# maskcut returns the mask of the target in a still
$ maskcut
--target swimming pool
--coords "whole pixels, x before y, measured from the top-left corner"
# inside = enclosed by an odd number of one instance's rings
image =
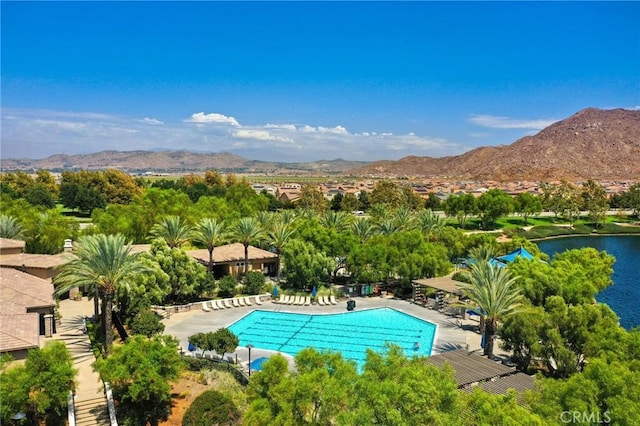
[[[386,342],[393,343],[401,347],[407,356],[429,356],[431,352],[437,327],[433,324],[391,308],[379,308],[336,314],[322,314],[316,315],[255,310],[227,327],[240,338],[240,346],[252,345],[257,348],[267,349],[285,353],[294,356],[301,350],[307,347],[313,347],[319,350],[328,350],[341,352],[344,358],[356,361],[361,367],[364,363],[367,347],[380,354],[384,351]]]

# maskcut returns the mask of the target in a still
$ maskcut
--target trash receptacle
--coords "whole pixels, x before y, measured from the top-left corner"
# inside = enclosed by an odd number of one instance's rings
[[[356,301],[354,300],[351,300],[347,301],[347,310],[350,311],[354,310],[356,305]]]

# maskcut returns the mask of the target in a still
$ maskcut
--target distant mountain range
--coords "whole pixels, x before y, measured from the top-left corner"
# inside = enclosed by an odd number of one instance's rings
[[[512,181],[516,180],[589,179],[607,180],[626,179],[640,179],[640,110],[627,110],[623,109],[605,110],[588,108],[549,126],[535,135],[522,138],[510,145],[478,148],[461,155],[438,158],[410,156],[396,161],[378,161],[351,171],[355,176],[414,176]]]
[[[340,159],[298,163],[269,162],[252,160],[230,153],[198,153],[186,151],[104,151],[96,153],[83,155],[53,155],[40,160],[20,159],[2,159],[0,163],[3,171],[18,170],[46,169],[51,171],[74,170],[97,170],[109,168],[117,168],[132,173],[154,172],[161,173],[177,173],[200,172],[210,169],[216,169],[223,172],[244,173],[261,173],[273,175],[284,174],[312,175],[321,174],[336,174],[369,164],[365,162],[349,161]]]
[[[584,179],[612,180],[627,179],[640,179],[640,110],[605,110],[588,108],[549,126],[535,135],[522,138],[510,145],[477,148],[461,155],[438,158],[411,156],[395,161],[361,162],[338,159],[299,163],[284,163],[249,160],[231,153],[197,153],[185,151],[106,151],[84,155],[56,155],[37,160],[23,159],[1,159],[0,164],[2,171],[47,169],[53,171],[85,169],[91,170],[117,168],[133,173],[152,172],[165,173],[198,172],[214,168],[224,172],[282,175],[315,175],[340,174],[359,177],[424,177],[450,179],[496,180],[509,181],[519,180]]]

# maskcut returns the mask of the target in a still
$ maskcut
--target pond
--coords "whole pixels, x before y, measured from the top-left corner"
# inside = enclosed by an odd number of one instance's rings
[[[566,250],[587,247],[592,247],[600,251],[605,251],[615,257],[616,261],[613,267],[614,273],[612,277],[614,284],[596,295],[599,302],[607,303],[619,316],[621,325],[625,328],[629,329],[640,325],[640,236],[605,236],[571,237],[551,239],[537,242],[540,249],[551,257],[555,254]]]

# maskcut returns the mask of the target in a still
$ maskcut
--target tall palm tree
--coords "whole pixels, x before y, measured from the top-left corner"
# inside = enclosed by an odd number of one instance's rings
[[[411,230],[414,225],[414,216],[412,211],[406,207],[400,207],[394,212],[393,217],[394,215],[394,220],[399,230]]]
[[[131,255],[131,244],[125,244],[125,238],[122,234],[112,235],[98,234],[82,237],[79,241],[74,251],[77,258],[62,266],[59,273],[55,278],[56,287],[55,294],[60,295],[78,286],[91,286],[102,301],[102,322],[105,334],[105,354],[109,354],[113,340],[112,319],[113,300],[117,287],[126,286],[138,275],[152,271],[138,260],[136,255]]]
[[[224,242],[227,237],[226,228],[223,221],[218,222],[216,218],[203,218],[196,226],[193,235],[195,240],[205,245],[209,253],[208,272],[212,274],[213,260],[213,253],[216,246]]]
[[[464,303],[460,305],[466,308],[480,308],[485,319],[484,338],[484,355],[492,358],[495,338],[498,322],[519,311],[522,305],[523,297],[516,285],[517,277],[513,277],[506,268],[493,265],[483,259],[475,259],[468,273],[470,283],[460,283],[459,285],[464,294],[470,299],[472,303]]]
[[[169,247],[173,249],[179,247],[191,239],[192,235],[193,229],[186,221],[179,216],[174,215],[170,215],[164,217],[152,227],[151,234],[156,237],[160,237],[164,239]]]
[[[280,258],[282,250],[287,243],[291,239],[295,232],[288,224],[282,224],[278,223],[268,232],[267,237],[268,235],[269,244],[275,248],[277,256],[277,281],[280,282],[280,275],[281,263]]]
[[[252,242],[261,241],[264,237],[264,233],[257,219],[253,217],[243,217],[233,224],[230,230],[231,238],[243,244],[244,248],[244,274],[248,273],[248,247]]]
[[[19,239],[23,237],[23,233],[24,229],[17,219],[12,216],[2,214],[0,217],[0,237],[4,238],[13,239]]]

